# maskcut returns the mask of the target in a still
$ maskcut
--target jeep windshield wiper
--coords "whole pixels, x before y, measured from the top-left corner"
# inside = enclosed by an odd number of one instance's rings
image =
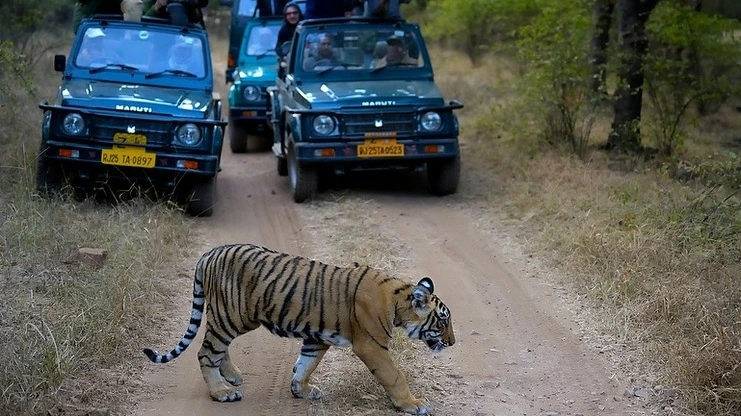
[[[378,67],[372,69],[370,72],[372,74],[378,72],[387,68],[387,65],[382,66]]]
[[[92,68],[89,69],[89,73],[92,74],[100,72],[105,69],[113,67],[121,69],[128,70],[138,71],[139,69],[136,67],[120,63],[109,63],[102,66],[99,66]]]
[[[162,71],[146,74],[144,78],[149,79],[167,74],[196,78],[198,77],[196,74],[186,71],[175,69],[167,69]]]

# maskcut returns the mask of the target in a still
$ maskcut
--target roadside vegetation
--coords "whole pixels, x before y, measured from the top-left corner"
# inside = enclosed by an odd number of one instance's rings
[[[0,39],[0,306],[0,415],[105,414],[127,399],[128,388],[121,388],[134,354],[139,354],[142,329],[152,328],[153,315],[168,305],[162,295],[174,261],[187,251],[192,243],[187,217],[163,204],[134,200],[111,204],[109,200],[76,201],[71,194],[59,200],[42,199],[37,195],[35,184],[36,154],[39,148],[41,118],[40,101],[54,99],[60,75],[52,70],[53,53],[67,53],[71,35],[70,20],[55,22],[56,13],[73,2],[3,2],[0,6],[0,16],[4,16]],[[79,248],[105,249],[108,255],[100,268],[76,256]],[[16,13],[25,19],[8,18]]]
[[[424,32],[433,34],[444,45],[469,47],[440,49],[433,63],[447,96],[462,99],[466,105],[460,116],[466,163],[488,186],[472,198],[486,198],[494,222],[511,224],[527,242],[527,249],[544,259],[562,275],[575,294],[594,307],[593,320],[624,347],[623,353],[640,357],[642,375],[651,373],[659,406],[684,415],[741,415],[741,152],[741,44],[738,37],[741,14],[730,1],[720,5],[727,16],[694,11],[691,2],[658,1],[645,24],[648,51],[641,65],[645,77],[642,112],[630,129],[637,141],[629,146],[609,146],[615,131],[622,69],[625,59],[614,27],[608,36],[604,64],[596,71],[593,64],[596,8],[611,5],[618,14],[621,2],[584,1],[532,2],[433,0],[412,5],[406,11],[421,22]],[[475,28],[483,25],[492,32],[482,39]],[[594,76],[604,76],[604,84],[594,83]]]

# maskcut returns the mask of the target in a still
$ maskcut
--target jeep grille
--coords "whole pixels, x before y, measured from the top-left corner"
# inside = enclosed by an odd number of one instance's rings
[[[343,134],[350,135],[360,135],[370,132],[395,132],[400,135],[413,134],[415,130],[415,113],[411,112],[397,112],[393,113],[369,114],[351,114],[343,116]]]
[[[171,131],[172,123],[160,121],[128,118],[127,119],[107,116],[92,116],[91,134],[94,139],[112,141],[114,133],[126,133],[129,126],[135,126],[135,132],[147,136],[147,145],[168,145],[172,140],[172,135]]]

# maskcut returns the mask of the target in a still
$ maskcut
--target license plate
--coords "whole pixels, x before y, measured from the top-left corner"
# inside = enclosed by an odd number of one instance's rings
[[[125,144],[146,145],[147,139],[145,135],[141,134],[127,133],[120,132],[114,134],[113,138],[113,142],[117,144]]]
[[[357,153],[358,157],[404,157],[404,144],[397,144],[396,139],[371,139],[366,141],[362,144],[357,146]]]
[[[101,162],[104,164],[146,168],[152,168],[155,166],[156,154],[146,152],[144,148],[134,147],[115,146],[111,149],[102,149]]]

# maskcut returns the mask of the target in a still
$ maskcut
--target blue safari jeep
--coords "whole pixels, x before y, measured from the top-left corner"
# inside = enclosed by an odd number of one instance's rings
[[[275,49],[277,38],[282,22],[282,17],[273,17],[263,18],[257,17],[249,21],[245,29],[236,68],[232,76],[233,82],[229,89],[228,97],[229,105],[229,141],[232,152],[241,154],[248,149],[248,135],[260,135],[269,132],[267,121],[267,87],[275,85],[278,71],[278,63]]]
[[[54,195],[67,185],[77,189],[127,189],[134,185],[142,190],[175,197],[191,215],[211,216],[225,124],[221,119],[222,102],[213,89],[213,76],[209,42],[206,32],[198,27],[178,27],[157,19],[144,18],[142,22],[126,22],[115,16],[96,16],[81,23],[68,55],[55,55],[54,68],[63,74],[55,102],[39,104],[43,111],[42,134],[37,170],[37,188],[42,195]]]
[[[287,60],[286,74],[269,91],[271,103],[271,122],[274,134],[273,151],[277,158],[278,175],[287,176],[295,202],[303,202],[317,191],[320,170],[328,170],[336,174],[364,170],[425,170],[430,193],[441,196],[457,192],[461,165],[458,140],[459,126],[454,110],[464,107],[457,101],[446,102],[434,81],[433,70],[423,38],[418,26],[399,19],[358,18],[347,18],[307,20],[300,24],[292,42],[283,49]]]

